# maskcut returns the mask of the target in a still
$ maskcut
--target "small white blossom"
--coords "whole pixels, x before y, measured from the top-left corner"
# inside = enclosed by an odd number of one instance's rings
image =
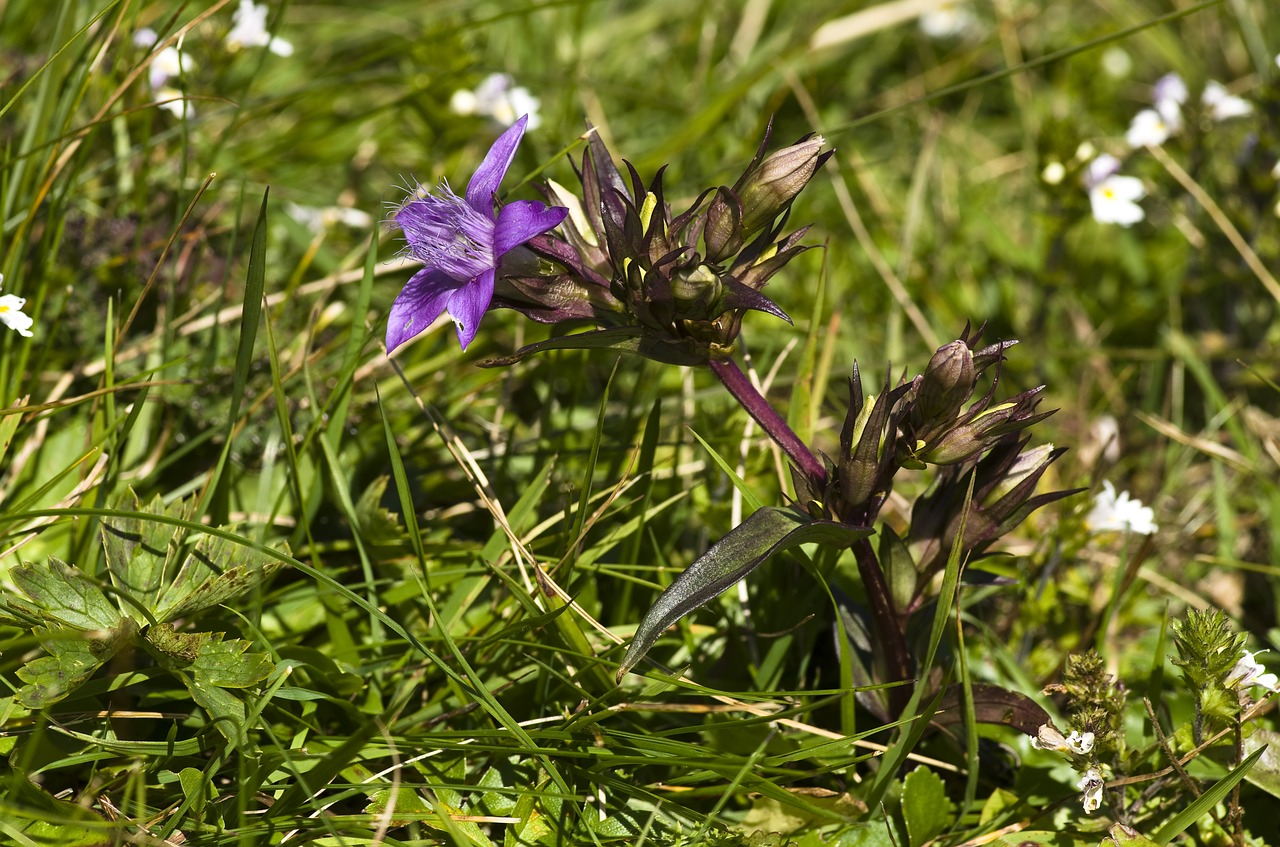
[[[921,31],[930,38],[943,39],[961,36],[976,27],[978,21],[965,2],[942,2],[936,7],[920,15],[919,24]]]
[[[1142,208],[1135,202],[1146,194],[1140,179],[1117,174],[1121,163],[1113,155],[1102,153],[1089,162],[1081,179],[1089,194],[1093,216],[1099,223],[1115,223],[1127,227],[1143,219],[1145,214]]]
[[[0,295],[0,323],[16,331],[23,337],[32,337],[31,328],[34,322],[32,318],[24,313],[22,309],[25,304],[25,299],[11,294]],[[3,274],[0,274],[0,285],[3,285]]]
[[[1066,743],[1071,751],[1079,755],[1085,755],[1091,751],[1094,745],[1095,741],[1095,734],[1092,732],[1087,732],[1081,733],[1077,730],[1073,730],[1070,736],[1066,737]]]
[[[521,115],[528,115],[527,129],[533,129],[540,125],[540,100],[532,95],[526,87],[514,85],[515,81],[511,75],[503,73],[493,73],[486,77],[473,91],[464,89],[455,92],[450,101],[450,109],[457,114],[486,116],[505,126],[511,126]]]
[[[1133,147],[1159,146],[1165,142],[1171,134],[1171,129],[1161,114],[1156,109],[1143,109],[1135,115],[1126,134],[1126,142]]]
[[[191,58],[171,45],[158,52],[152,61],[148,69],[148,79],[153,91],[158,92],[162,89],[168,87],[170,82],[178,79],[191,71],[195,63]]]
[[[366,229],[373,225],[372,217],[366,212],[351,207],[341,206],[315,207],[286,202],[285,207],[290,216],[314,232],[319,232],[331,226],[339,224],[356,229]]]
[[[1206,83],[1201,99],[1204,106],[1208,109],[1210,117],[1215,121],[1224,121],[1232,118],[1245,116],[1253,112],[1253,107],[1249,102],[1235,95],[1231,95],[1223,85],[1215,81],[1211,80]]]
[[[1273,692],[1280,690],[1280,678],[1274,673],[1266,672],[1265,667],[1254,658],[1258,652],[1244,651],[1244,655],[1236,664],[1231,672],[1223,682],[1227,687],[1239,689],[1251,686],[1259,686]]]
[[[291,56],[294,49],[291,43],[281,38],[273,36],[266,30],[266,19],[269,11],[265,5],[259,6],[251,0],[241,0],[240,4],[233,16],[233,27],[226,37],[227,47],[232,51],[253,47],[266,47],[272,52],[283,57]]]
[[[1075,160],[1078,162],[1084,162],[1094,159],[1097,153],[1096,148],[1090,141],[1084,141],[1079,144],[1075,153]]]
[[[1136,201],[1145,196],[1145,187],[1137,177],[1114,175],[1103,180],[1089,190],[1092,214],[1099,223],[1113,223],[1127,227],[1144,219],[1146,213]]]
[[[1073,730],[1070,736],[1064,737],[1061,732],[1050,724],[1044,724],[1038,728],[1036,736],[1029,742],[1032,748],[1063,753],[1074,753],[1078,755],[1085,755],[1093,748],[1095,741],[1095,735],[1092,731],[1082,733],[1078,730]]]
[[[1161,104],[1168,103],[1178,106],[1184,105],[1189,100],[1189,92],[1185,83],[1177,73],[1169,73],[1159,79],[1153,87],[1153,102],[1158,108]]]
[[[1154,511],[1149,507],[1144,507],[1140,500],[1130,498],[1127,491],[1117,494],[1113,485],[1108,481],[1103,483],[1104,490],[1095,496],[1093,507],[1086,518],[1086,523],[1092,532],[1125,531],[1145,535],[1154,534],[1158,528],[1154,521]]]
[[[1059,185],[1066,176],[1066,168],[1061,162],[1055,161],[1050,161],[1044,168],[1041,174],[1042,181],[1050,185]]]
[[[132,39],[134,46],[142,48],[149,48],[153,46],[158,39],[157,33],[152,29],[148,27],[144,27],[135,32]]]
[[[1101,806],[1104,783],[1102,776],[1097,768],[1090,768],[1085,772],[1076,786],[1081,792],[1081,801],[1085,812],[1090,814],[1095,811]]]

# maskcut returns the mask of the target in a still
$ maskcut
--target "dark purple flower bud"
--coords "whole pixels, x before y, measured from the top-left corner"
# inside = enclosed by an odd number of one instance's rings
[[[1021,430],[1049,416],[1054,412],[1037,413],[1038,395],[1045,386],[1039,386],[1016,396],[1003,403],[988,407],[986,398],[973,405],[968,413],[940,438],[917,457],[928,463],[943,465],[957,464],[973,458],[996,443],[1002,436]]]
[[[935,353],[920,380],[916,399],[914,415],[919,424],[919,430],[930,430],[950,423],[957,417],[963,404],[972,395],[975,382],[975,369],[973,353],[965,341],[957,340],[942,346]]]
[[[706,218],[703,233],[707,261],[718,263],[736,254],[743,246],[745,242],[742,232],[742,203],[732,190],[722,186],[718,188],[705,214]]]
[[[774,152],[745,174],[734,187],[742,205],[741,229],[744,239],[769,226],[781,211],[786,208],[814,176],[816,169],[830,155],[820,152],[825,141],[821,135],[813,135],[795,144]]]

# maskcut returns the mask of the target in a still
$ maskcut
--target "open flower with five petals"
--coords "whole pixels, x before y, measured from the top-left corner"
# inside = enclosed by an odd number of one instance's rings
[[[460,345],[464,350],[476,336],[480,320],[491,304],[500,261],[507,252],[557,227],[569,211],[562,207],[549,207],[539,201],[514,201],[497,209],[496,192],[511,164],[529,119],[523,116],[498,138],[469,182],[464,197],[458,197],[445,183],[433,194],[419,190],[401,205],[393,219],[405,234],[408,255],[425,266],[413,276],[396,299],[389,313],[386,343],[388,353],[424,330],[446,310],[456,323]]]

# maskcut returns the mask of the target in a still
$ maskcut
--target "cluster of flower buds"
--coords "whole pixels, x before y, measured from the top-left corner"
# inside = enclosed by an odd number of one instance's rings
[[[616,338],[616,347],[670,363],[700,364],[730,356],[745,310],[757,310],[790,320],[761,290],[771,277],[807,247],[799,243],[806,229],[783,235],[789,206],[832,152],[822,150],[823,138],[814,134],[766,156],[768,132],[754,159],[734,185],[705,190],[686,211],[675,215],[664,198],[662,169],[647,185],[628,162],[629,187],[598,134],[590,130],[580,169],[581,197],[552,181],[545,190],[549,201],[570,210],[564,226],[526,242],[523,267],[513,260],[504,264],[493,305],[511,308],[544,323],[588,318],[605,328],[581,338],[583,346],[605,347]]]
[[[941,569],[957,539],[965,553],[978,553],[1022,522],[1034,510],[1076,492],[1060,491],[1037,495],[1035,489],[1043,473],[1064,451],[1047,444],[1030,449],[1024,430],[1053,413],[1036,410],[1041,388],[1030,389],[1002,402],[995,402],[999,364],[1014,340],[977,348],[984,328],[966,329],[958,339],[939,348],[922,374],[894,386],[887,377],[878,395],[864,396],[861,376],[855,364],[850,382],[850,405],[841,434],[838,461],[830,462],[820,491],[813,481],[798,473],[793,475],[799,503],[811,516],[861,526],[872,525],[900,470],[940,466],[931,492],[915,501],[908,537],[918,577],[901,613],[920,600],[935,573]],[[996,367],[989,389],[974,401],[982,374]]]

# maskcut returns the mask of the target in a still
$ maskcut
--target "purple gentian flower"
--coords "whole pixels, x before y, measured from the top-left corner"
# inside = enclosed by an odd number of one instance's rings
[[[476,336],[480,320],[491,304],[499,261],[504,254],[523,243],[558,226],[569,212],[564,207],[549,207],[538,201],[515,201],[501,207],[495,216],[497,190],[510,165],[529,119],[526,114],[498,138],[466,187],[465,198],[458,197],[444,182],[435,194],[410,197],[395,214],[395,221],[405,233],[408,255],[426,265],[411,278],[390,309],[386,339],[388,353],[426,329],[446,309],[457,326],[459,341],[464,350]]]

